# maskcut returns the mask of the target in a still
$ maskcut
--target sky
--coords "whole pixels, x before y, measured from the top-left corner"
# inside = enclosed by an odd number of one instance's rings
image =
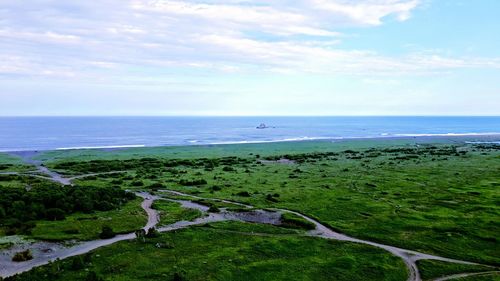
[[[40,0],[0,0],[0,116],[139,115],[329,115],[500,115],[500,0],[263,0],[251,1],[229,0],[198,1],[138,0],[62,1]]]

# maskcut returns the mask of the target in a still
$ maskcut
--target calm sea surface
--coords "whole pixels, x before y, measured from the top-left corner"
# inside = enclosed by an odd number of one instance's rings
[[[483,134],[500,133],[500,117],[0,117],[0,151],[34,150],[77,148],[135,146],[191,145],[202,144],[260,142],[302,140],[313,139],[406,136],[453,134]],[[262,129],[255,128],[263,122],[270,128]]]

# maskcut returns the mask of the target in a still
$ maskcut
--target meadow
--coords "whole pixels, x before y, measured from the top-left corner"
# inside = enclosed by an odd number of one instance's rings
[[[247,204],[263,209],[281,208],[299,212],[315,219],[337,231],[358,238],[436,255],[476,262],[496,267],[500,265],[500,248],[497,237],[500,232],[500,146],[493,144],[471,144],[462,139],[420,139],[364,140],[333,142],[322,141],[308,142],[184,147],[165,147],[102,151],[51,151],[35,156],[51,169],[70,176],[109,172],[119,172],[78,178],[72,182],[79,188],[95,189],[112,187],[130,191],[146,191],[170,198],[195,200],[187,196],[173,195],[163,190],[173,190],[205,198],[224,199]],[[289,228],[234,222],[215,223],[162,234],[142,244],[136,241],[122,242],[91,252],[92,262],[84,263],[85,272],[71,269],[74,258],[56,263],[59,270],[55,273],[52,265],[33,270],[13,280],[30,280],[30,274],[45,274],[55,280],[87,280],[89,272],[108,280],[405,280],[406,271],[400,260],[379,249],[351,243],[331,241],[303,236],[308,224],[293,215],[282,219],[288,221]],[[110,211],[97,211],[93,214],[74,213],[59,221],[37,220],[30,237],[41,239],[93,239],[98,232],[101,218],[114,218],[113,229],[127,231],[141,226],[145,219],[140,213],[138,201],[131,201]],[[427,280],[449,274],[492,270],[486,267],[454,264],[426,260],[418,262],[423,279]],[[152,207],[160,211],[161,225],[167,225],[180,220],[193,220],[203,215],[199,211],[181,208],[178,203],[157,200]],[[194,201],[215,208],[239,208],[227,203],[198,199]],[[17,178],[11,181],[0,181],[5,188],[19,188],[27,181]],[[476,276],[474,280],[496,280],[497,276]],[[68,228],[80,228],[73,235]],[[166,248],[156,247],[165,244]]]

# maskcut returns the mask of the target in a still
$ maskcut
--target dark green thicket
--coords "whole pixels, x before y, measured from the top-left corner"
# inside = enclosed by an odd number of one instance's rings
[[[107,211],[116,208],[130,200],[135,198],[134,194],[125,191],[117,187],[96,187],[62,186],[54,183],[41,181],[30,185],[29,189],[25,189],[10,187],[0,187],[0,225],[6,227],[7,234],[24,233],[29,233],[29,230],[35,225],[30,221],[39,220],[63,220],[66,215],[78,212],[89,213],[95,211]]]
[[[250,165],[253,161],[249,159],[234,157],[221,157],[223,158],[211,159],[206,158],[192,159],[171,159],[149,158],[122,160],[95,160],[78,162],[74,161],[63,162],[54,164],[52,168],[59,170],[64,170],[65,172],[80,173],[92,173],[114,171],[135,170],[139,167],[145,170],[160,168],[184,167],[195,168],[205,168],[212,169],[221,165],[227,167],[226,169],[231,170],[231,165],[246,163]],[[119,177],[121,174],[114,174],[106,176],[110,177]]]

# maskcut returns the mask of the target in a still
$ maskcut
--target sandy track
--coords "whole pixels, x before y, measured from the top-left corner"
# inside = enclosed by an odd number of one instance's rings
[[[402,259],[407,267],[409,275],[407,281],[421,281],[420,273],[416,264],[416,261],[425,259],[430,260],[436,260],[453,263],[477,265],[477,263],[437,256],[387,245],[370,241],[355,238],[334,231],[322,224],[316,220],[305,215],[297,212],[285,209],[274,208],[276,211],[292,213],[301,217],[314,224],[316,228],[308,232],[310,236],[349,242],[364,244],[383,249]],[[174,195],[192,197],[190,198],[210,200],[228,203],[235,203],[242,206],[249,207],[253,206],[232,201],[217,199],[205,198],[171,190],[161,190],[164,192],[170,193]]]
[[[472,265],[477,263],[447,258],[423,253],[351,237],[334,231],[316,220],[305,215],[291,210],[275,208],[279,212],[288,212],[302,217],[315,225],[315,229],[308,232],[309,236],[363,244],[383,249],[402,259],[408,270],[409,275],[407,281],[421,281],[420,275],[416,261],[425,259]],[[57,258],[61,259],[86,253],[92,250],[120,241],[134,239],[136,234],[129,234],[119,235],[111,239],[88,241],[69,248],[60,248],[60,246],[53,245],[57,251],[52,251],[47,254],[35,256],[33,260],[21,263],[14,263],[9,259],[5,260],[5,250],[0,257],[0,276],[4,277],[13,275],[47,263]],[[191,222],[182,221],[157,229],[161,232],[164,232],[200,224],[228,220],[237,220],[262,223],[279,224],[279,218],[271,216],[268,211],[256,210],[261,213],[244,213],[231,212],[211,213],[205,217],[197,219]],[[117,173],[113,172],[98,173],[65,178],[41,165],[41,162],[32,159],[33,155],[21,155],[25,161],[36,166],[39,172],[47,175],[49,179],[64,185],[71,185],[71,179],[80,178],[102,174]],[[159,216],[157,211],[151,208],[153,201],[160,198],[144,192],[136,194],[144,199],[141,205],[148,215],[148,221],[144,229],[146,230],[157,225],[159,221]],[[248,208],[254,208],[250,205],[222,199],[205,198],[171,190],[160,190],[171,194],[198,199],[209,200],[232,204]],[[206,213],[207,207],[190,201],[168,199],[180,203],[184,207],[198,209]],[[449,280],[462,277],[473,276],[470,272],[441,278],[435,280]],[[14,247],[8,251],[15,251]]]

